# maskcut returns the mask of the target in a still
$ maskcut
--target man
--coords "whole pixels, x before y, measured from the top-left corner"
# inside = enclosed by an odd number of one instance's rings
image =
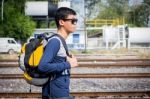
[[[38,69],[42,72],[47,73],[50,75],[50,79],[48,83],[43,86],[42,91],[42,99],[74,99],[73,97],[69,96],[69,92],[70,76],[70,70],[73,66],[74,67],[78,66],[77,60],[75,56],[73,55],[70,56],[72,57],[67,56],[65,48],[60,37],[56,36],[55,36],[51,38],[46,46],[43,57],[42,58],[38,67]],[[55,21],[58,29],[57,32],[59,36],[60,36],[65,40],[67,39],[68,35],[76,30],[76,25],[77,21],[76,12],[73,10],[69,8],[65,7],[62,7],[58,9],[55,16]]]

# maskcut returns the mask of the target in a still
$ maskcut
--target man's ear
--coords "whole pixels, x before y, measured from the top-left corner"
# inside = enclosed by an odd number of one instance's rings
[[[64,25],[64,21],[63,20],[59,20],[59,22],[60,26]]]

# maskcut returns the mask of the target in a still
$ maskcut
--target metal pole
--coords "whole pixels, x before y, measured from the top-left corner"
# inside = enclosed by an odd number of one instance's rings
[[[47,15],[46,20],[47,28],[49,28],[49,17]]]
[[[84,51],[86,54],[87,50],[87,37],[86,24],[86,15],[85,4],[85,0],[84,1],[84,26],[85,38],[85,51]]]
[[[133,14],[133,19],[134,17],[133,22],[134,26],[135,24],[135,13],[136,5],[134,5],[134,7],[133,11],[134,9]]]
[[[1,14],[1,19],[3,22],[3,12],[4,0],[2,0],[2,6],[1,11],[2,9]]]

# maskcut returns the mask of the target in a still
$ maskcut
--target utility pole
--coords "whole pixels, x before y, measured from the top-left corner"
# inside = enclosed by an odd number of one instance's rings
[[[84,26],[85,38],[85,49],[84,51],[86,54],[87,50],[87,36],[86,23],[86,11],[85,0],[84,1]]]
[[[4,9],[3,11],[4,7],[3,8],[4,4],[4,0],[2,0],[2,2],[1,6],[2,4],[1,8],[2,12],[1,10],[1,19],[3,23],[3,13]]]

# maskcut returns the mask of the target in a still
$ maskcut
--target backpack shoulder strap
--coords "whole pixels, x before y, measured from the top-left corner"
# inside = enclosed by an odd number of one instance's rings
[[[60,40],[61,40],[66,52],[67,56],[71,56],[69,54],[69,52],[66,42],[64,38],[58,34],[56,36],[60,38]]]
[[[71,56],[69,54],[69,52],[66,42],[64,38],[58,34],[53,32],[49,32],[53,34],[45,39],[47,40],[47,41],[51,38],[55,36],[59,37],[65,49],[67,56]]]

